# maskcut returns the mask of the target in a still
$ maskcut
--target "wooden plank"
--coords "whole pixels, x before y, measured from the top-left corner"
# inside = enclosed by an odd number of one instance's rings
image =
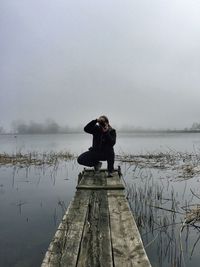
[[[102,185],[102,183],[105,183],[105,172],[97,172],[85,170],[82,174],[82,178],[80,182],[77,186],[78,187],[85,185],[89,186],[94,185]]]
[[[112,186],[118,185],[119,187],[119,185],[124,187],[124,186],[121,179],[116,171],[114,174],[113,172],[113,177],[108,177],[107,180],[107,185],[111,186],[114,185]]]
[[[70,221],[71,226],[69,230],[65,240],[65,244],[62,255],[60,263],[60,266],[68,266],[75,267],[77,261],[79,250],[81,240],[83,231],[85,224],[89,201],[90,196],[87,192],[78,190],[75,196],[75,200],[72,207],[72,212],[68,216],[68,222]]]
[[[114,258],[114,266],[117,267],[150,267],[151,265],[148,259],[145,251],[143,245],[140,235],[135,222],[131,211],[128,204],[122,191],[108,191],[108,204],[110,216],[110,223],[112,242],[112,247]]]
[[[101,185],[103,186],[99,185],[100,186],[96,185],[79,185],[75,188],[79,189],[92,190],[123,190],[125,189],[124,186],[119,184],[120,185],[104,185],[106,186]]]
[[[90,206],[87,218],[87,223],[85,226],[84,231],[78,262],[77,267],[113,267],[112,253],[111,246],[110,230],[109,225],[109,217],[108,208],[107,195],[106,191],[94,191],[91,193]]]
[[[91,173],[98,172],[100,173],[103,172],[107,173],[108,169],[107,171],[107,168],[102,168],[98,171],[96,171],[93,169],[88,168],[84,168],[83,172]],[[118,168],[115,168],[114,171],[118,172]]]
[[[93,172],[89,172],[86,170],[85,170],[81,181],[77,186],[76,188],[79,189],[89,189],[96,190],[103,189],[112,190],[125,189],[119,177],[118,172],[114,172],[113,175],[113,177],[107,177],[107,175],[106,171],[102,171],[94,173]],[[104,185],[101,184],[103,183]]]
[[[42,267],[49,267],[66,266],[75,267],[76,265],[80,244],[81,239],[88,209],[88,205],[90,196],[87,191],[78,190],[75,195],[74,199],[71,204],[63,218],[63,219],[52,241],[49,246],[49,247],[42,264]]]

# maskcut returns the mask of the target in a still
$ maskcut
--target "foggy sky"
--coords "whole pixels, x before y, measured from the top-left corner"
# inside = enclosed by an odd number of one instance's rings
[[[20,119],[26,122],[32,120],[40,122],[50,118],[62,125],[83,125],[90,120],[104,114],[108,116],[113,125],[132,125],[146,127],[178,128],[190,126],[195,121],[200,122],[200,109],[199,105],[200,89],[200,2],[195,0],[79,0],[0,0],[0,125],[8,128],[12,121]]]

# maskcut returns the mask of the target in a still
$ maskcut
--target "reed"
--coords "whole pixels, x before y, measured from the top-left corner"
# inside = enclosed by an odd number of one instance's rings
[[[163,152],[158,152],[142,154],[136,154],[138,155],[131,154],[127,154],[123,153],[119,155],[116,155],[116,160],[122,163],[127,163],[136,167],[134,168],[149,168],[162,170],[172,170],[177,172],[176,178],[180,180],[186,180],[194,177],[200,175],[200,154],[196,153],[196,151],[192,153],[182,152],[178,152],[174,150],[171,150]]]
[[[19,152],[15,154],[11,154],[3,153],[0,154],[0,166],[4,166],[6,165],[13,166],[17,166],[22,168],[33,165],[35,166],[48,165],[57,165],[58,160],[59,161],[66,161],[74,159],[74,155],[69,152],[65,152],[62,151],[58,152],[53,152],[45,153],[47,152],[42,153],[34,152],[24,153]]]
[[[199,161],[199,156],[194,154],[182,153],[173,153],[171,152],[166,154],[162,153],[149,154],[145,155],[125,155],[117,156],[117,159],[120,163],[122,171],[125,175],[124,179],[126,182],[127,197],[136,222],[144,243],[145,247],[153,266],[174,266],[178,267],[187,266],[188,262],[192,261],[194,255],[197,255],[200,247],[200,205],[198,204],[200,197],[197,193],[190,188],[185,187],[181,190],[177,190],[179,184],[188,182],[186,181],[199,175],[198,167]],[[194,172],[184,170],[189,164]]]

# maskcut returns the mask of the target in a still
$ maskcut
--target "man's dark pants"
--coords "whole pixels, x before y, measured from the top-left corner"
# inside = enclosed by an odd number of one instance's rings
[[[114,153],[113,151],[107,152],[101,152],[90,150],[86,152],[85,152],[79,156],[77,160],[79,164],[90,167],[96,166],[99,161],[107,161],[107,166],[108,172],[112,172],[114,169]]]

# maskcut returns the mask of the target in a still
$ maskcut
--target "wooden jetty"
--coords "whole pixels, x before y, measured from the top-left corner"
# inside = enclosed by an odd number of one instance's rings
[[[151,265],[145,252],[141,238],[128,203],[124,194],[124,186],[121,179],[120,169],[115,171],[113,177],[107,177],[107,173],[104,169],[97,172],[91,170],[85,169],[79,176],[77,188],[75,195],[66,212],[46,253],[41,267],[123,267],[150,267]]]

